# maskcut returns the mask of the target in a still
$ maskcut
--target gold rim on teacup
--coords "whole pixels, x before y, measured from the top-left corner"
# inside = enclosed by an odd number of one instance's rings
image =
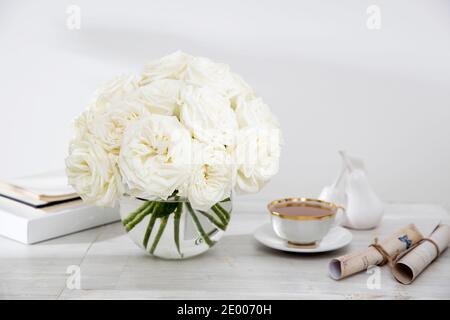
[[[344,210],[344,208],[340,206],[333,203],[317,199],[297,197],[290,197],[292,198],[287,198],[275,200],[269,203],[267,207],[271,215],[290,220],[321,220],[330,218],[336,215],[338,210],[340,209]],[[323,215],[313,216],[287,215],[281,214],[277,212],[275,206],[279,208],[282,207],[296,206],[297,207],[308,207],[328,210],[331,212]]]

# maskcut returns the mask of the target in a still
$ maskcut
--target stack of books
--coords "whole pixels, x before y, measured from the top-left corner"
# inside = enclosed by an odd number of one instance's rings
[[[64,172],[52,172],[43,174],[8,180],[0,182],[0,235],[28,244],[34,243],[61,236],[86,229],[113,222],[118,221],[120,217],[117,208],[102,208],[86,205],[82,201],[72,188],[67,183],[67,179]]]

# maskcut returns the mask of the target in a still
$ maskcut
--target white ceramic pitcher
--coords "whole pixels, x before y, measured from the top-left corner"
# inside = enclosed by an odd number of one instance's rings
[[[319,199],[338,204],[346,209],[341,215],[337,217],[337,221],[344,226],[355,229],[368,229],[375,228],[381,221],[384,211],[384,204],[378,197],[373,190],[368,181],[363,159],[357,157],[348,155],[343,151],[339,151],[343,161],[343,166],[338,176],[332,185],[324,188],[320,194]]]

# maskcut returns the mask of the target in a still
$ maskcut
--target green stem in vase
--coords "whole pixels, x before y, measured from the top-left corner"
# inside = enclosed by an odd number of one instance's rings
[[[156,211],[158,207],[158,204],[157,204],[153,207],[152,214],[147,227],[146,232],[144,236],[143,243],[144,248],[147,248],[148,242],[153,229],[155,223],[157,218],[157,213]]]
[[[213,246],[215,244],[214,243],[205,232],[192,207],[190,203],[186,201],[186,205],[191,216],[200,234],[209,247]]]
[[[156,235],[151,248],[150,253],[153,254],[162,235],[167,224],[167,223],[169,216],[167,215],[160,219],[160,225],[158,231],[158,232]]]
[[[227,225],[228,222],[226,218],[219,209],[214,206],[212,206],[211,209],[218,217],[221,221],[223,225]]]
[[[213,216],[206,212],[198,210],[204,216],[213,224],[220,229],[224,231],[225,231],[226,227],[227,226],[223,224],[213,217]]]
[[[139,208],[129,214],[128,217],[123,220],[122,223],[125,226],[134,219],[135,219],[138,214],[142,211],[146,209],[151,203],[150,201],[145,201]]]
[[[227,221],[228,222],[230,218],[230,213],[223,208],[219,203],[217,203],[212,207],[214,207],[220,211],[225,217]]]
[[[218,202],[216,205],[223,213],[226,217],[229,222],[230,219],[230,211],[225,210]]]
[[[154,201],[153,203],[152,201],[146,208],[137,215],[135,219],[128,224],[126,226],[126,231],[129,232],[149,214],[152,212],[155,205]]]
[[[159,209],[160,212],[159,212],[158,216],[161,217],[168,216],[173,213],[176,209],[178,205],[178,203],[176,202],[160,202],[161,206]]]
[[[181,216],[182,212],[183,204],[182,202],[178,203],[178,204],[174,214],[174,239],[177,249],[178,252],[181,257],[183,256],[180,249],[180,243],[179,239],[180,235],[180,228]]]

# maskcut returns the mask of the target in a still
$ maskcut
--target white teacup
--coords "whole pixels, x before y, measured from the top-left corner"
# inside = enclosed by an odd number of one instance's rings
[[[268,204],[268,208],[271,214],[272,227],[276,234],[280,237],[292,243],[306,246],[315,245],[328,233],[334,222],[337,211],[342,208],[332,203],[316,199],[302,198],[287,198],[274,201]]]

